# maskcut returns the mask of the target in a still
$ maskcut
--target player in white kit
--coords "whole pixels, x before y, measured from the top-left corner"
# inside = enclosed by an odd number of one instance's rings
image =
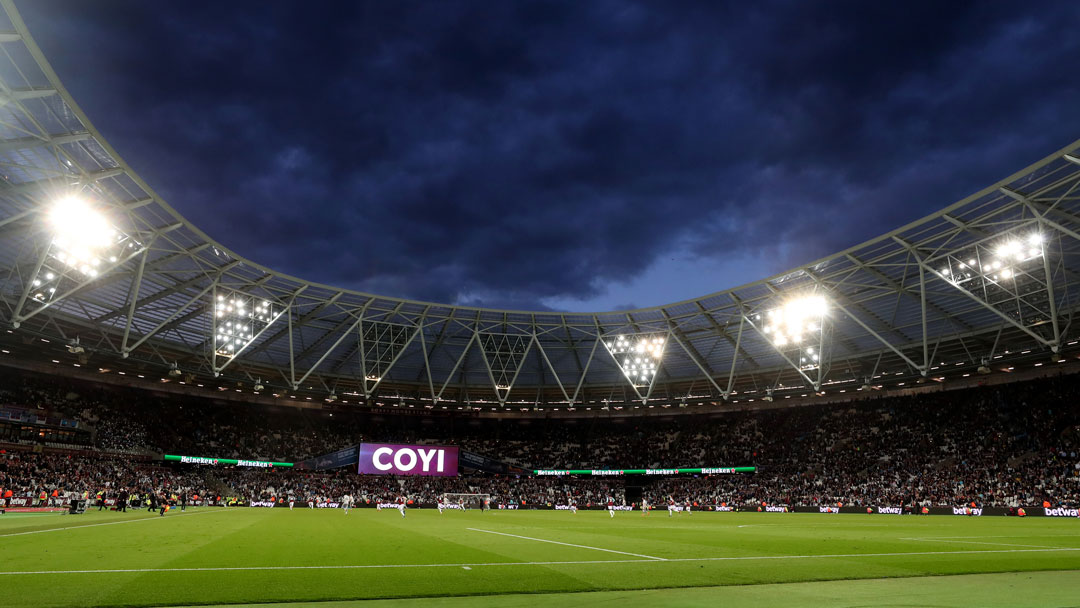
[[[353,501],[353,497],[349,494],[345,494],[342,499],[342,507],[346,516],[348,513]]]

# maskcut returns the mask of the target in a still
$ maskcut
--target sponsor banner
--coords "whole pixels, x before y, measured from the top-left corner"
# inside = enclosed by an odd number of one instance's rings
[[[69,511],[67,507],[55,507],[23,507],[5,508],[6,511],[13,513],[36,513],[59,512],[64,512]]]
[[[508,473],[510,468],[507,464],[485,456],[462,450],[459,454],[459,464],[466,467],[496,474],[504,474]]]
[[[785,506],[770,506],[765,506],[764,511],[767,512],[789,512],[789,508]]]
[[[567,475],[600,476],[645,475],[667,476],[688,474],[701,475],[749,473],[756,473],[756,467],[699,467],[697,468],[667,468],[645,469],[541,469],[533,470],[532,474],[536,476],[563,476]]]
[[[451,509],[464,510],[464,508],[462,505],[453,503],[438,503],[436,507],[445,510]]]
[[[520,508],[519,505],[515,504],[499,504],[498,507],[499,509],[510,510],[516,510]]]
[[[163,458],[166,461],[180,462],[186,464],[198,464],[215,466],[220,465],[231,465],[256,468],[293,467],[293,463],[264,461],[240,459],[219,458],[177,455],[165,454]]]
[[[1038,509],[1044,516],[1051,517],[1068,517],[1075,518],[1080,517],[1080,509],[1074,508],[1058,507],[1060,508],[1042,508]],[[1032,509],[1034,512],[1036,509]]]
[[[458,476],[458,448],[454,446],[436,446],[362,443],[359,449],[358,473],[363,474],[385,475],[389,474],[423,476]]]
[[[350,466],[357,461],[359,446],[354,445],[321,456],[296,463],[296,468],[312,470],[327,470]]]
[[[8,499],[7,507],[37,507],[41,506],[41,499],[37,497],[21,497],[14,496]],[[66,497],[53,497],[49,496],[45,502],[45,506],[64,506],[70,504],[70,498]],[[4,500],[0,498],[0,507],[4,507]]]
[[[246,503],[246,506],[258,508],[288,507],[288,501],[279,503],[274,501],[257,500]],[[314,504],[315,508],[341,508],[341,503],[333,501],[322,501]],[[295,505],[298,507],[308,508],[308,501],[295,501]],[[241,506],[245,506],[245,503],[236,503]]]

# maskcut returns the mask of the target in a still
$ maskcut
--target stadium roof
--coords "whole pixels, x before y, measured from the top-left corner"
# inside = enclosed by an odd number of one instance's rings
[[[353,394],[369,401],[400,399],[520,408],[589,403],[699,403],[814,391],[845,390],[971,371],[1017,353],[1060,353],[1071,346],[1080,266],[1080,140],[936,213],[844,251],[754,283],[659,307],[590,314],[483,309],[385,297],[314,283],[261,266],[214,241],[161,198],[116,153],[64,89],[9,0],[0,0],[0,234],[1,314],[15,333],[61,341],[75,354],[96,364],[127,365],[265,387],[271,392],[316,391],[320,396]],[[54,204],[73,195],[104,214],[109,242],[94,243],[97,265],[90,267],[56,236]],[[94,231],[93,220],[74,211],[67,230]]]

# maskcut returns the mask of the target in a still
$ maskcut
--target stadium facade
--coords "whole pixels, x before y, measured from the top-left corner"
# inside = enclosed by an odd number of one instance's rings
[[[9,0],[1,0],[0,27],[0,262],[5,351],[32,346],[61,362],[111,374],[123,372],[214,389],[254,392],[280,399],[342,400],[363,407],[400,404],[505,411],[524,416],[570,408],[717,407],[735,403],[889,388],[1002,371],[1021,364],[1062,362],[1078,353],[1073,315],[1077,308],[1080,261],[1080,140],[936,213],[851,248],[754,283],[659,307],[591,314],[484,309],[385,297],[306,281],[248,261],[189,222],[123,161],[66,91]],[[75,228],[56,219],[57,204],[74,213],[93,213]]]

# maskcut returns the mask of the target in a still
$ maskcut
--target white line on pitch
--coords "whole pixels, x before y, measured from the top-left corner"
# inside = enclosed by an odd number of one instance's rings
[[[467,528],[468,530],[522,539],[559,545],[593,550],[644,558],[660,561],[666,561],[665,558],[603,548],[543,539],[481,529],[471,528]]]
[[[0,538],[67,530],[80,528],[123,524],[154,520],[165,520],[160,516],[148,516],[142,518],[80,525],[40,530],[27,531],[14,533],[0,534]],[[169,519],[173,519],[177,517],[182,517],[219,512],[223,512],[227,509],[220,509],[220,511],[208,511],[189,513],[176,514],[169,517]]]
[[[1080,548],[1056,548],[1052,549],[1017,549],[871,553],[805,555],[776,555],[690,558],[609,560],[511,562],[418,564],[315,565],[307,566],[254,566],[122,569],[38,571],[0,571],[0,576],[17,575],[143,573],[242,571],[324,570],[382,569],[403,568],[448,568],[514,566],[549,566],[605,564],[657,564],[662,561],[666,563],[763,560],[886,557],[962,555],[1012,553],[1040,553],[1080,551]]]
[[[1047,549],[1056,548],[1052,546],[1009,543],[989,542],[983,541],[936,538],[932,537],[924,538],[905,537],[899,540],[904,540],[926,542],[954,543],[967,544],[973,544],[997,546],[1004,546]]]
[[[1080,536],[1080,534],[1060,534],[1051,533],[1047,534],[1033,534],[1011,535],[978,535],[956,536],[945,536],[919,537],[930,539],[958,539],[981,538],[1046,538],[1069,537],[1075,537]]]

